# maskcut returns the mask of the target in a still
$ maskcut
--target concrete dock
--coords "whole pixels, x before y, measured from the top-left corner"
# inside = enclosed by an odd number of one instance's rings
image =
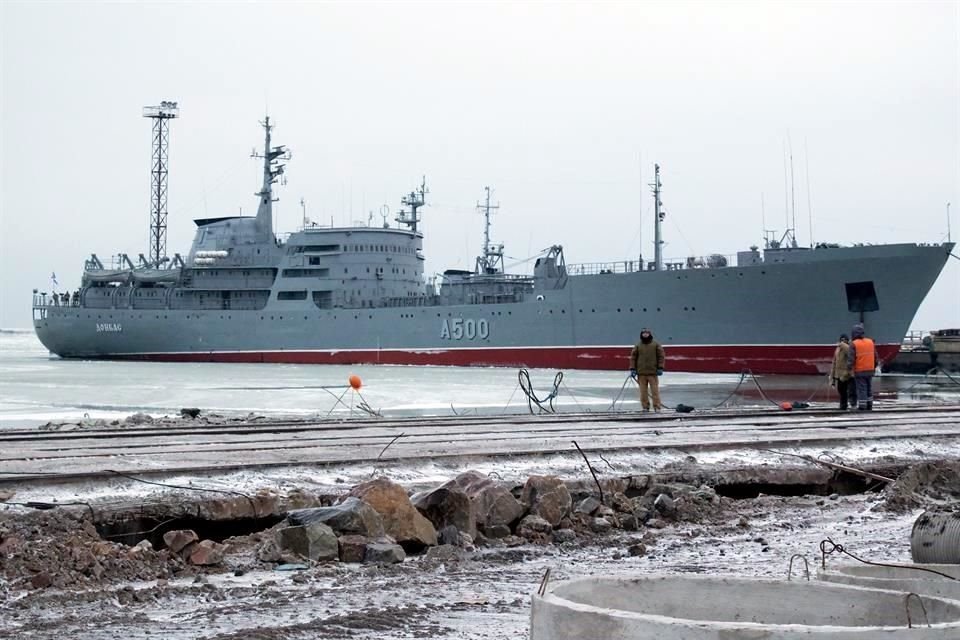
[[[835,445],[857,441],[888,441],[898,439],[951,439],[960,436],[960,406],[894,407],[870,412],[845,412],[822,410],[786,412],[774,410],[680,414],[595,413],[352,420],[346,421],[283,421],[213,424],[185,420],[162,424],[54,431],[25,430],[0,432],[0,484],[111,477],[117,472],[156,477],[189,473],[216,473],[239,470],[301,466],[451,460],[471,461],[574,453],[573,440],[586,452],[607,453],[764,449],[769,447]]]

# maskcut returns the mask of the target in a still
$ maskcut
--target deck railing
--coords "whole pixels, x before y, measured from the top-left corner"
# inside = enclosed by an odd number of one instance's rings
[[[591,275],[640,272],[654,270],[653,262],[644,262],[640,259],[609,262],[567,264],[566,269],[568,275]],[[679,259],[674,258],[664,261],[664,271],[672,271],[692,269],[709,269],[736,266],[736,257],[732,255],[713,254],[708,256],[698,256]]]
[[[58,293],[36,292],[33,295],[33,300],[32,304],[33,308],[62,307],[80,307],[80,297],[78,291],[72,294],[66,293]]]

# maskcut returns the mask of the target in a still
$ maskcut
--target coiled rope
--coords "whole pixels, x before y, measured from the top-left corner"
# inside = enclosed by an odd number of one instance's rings
[[[520,389],[523,391],[527,398],[528,408],[531,414],[535,414],[533,407],[535,405],[539,409],[539,413],[556,413],[556,409],[553,405],[553,401],[558,395],[560,386],[563,380],[563,371],[558,371],[554,378],[551,392],[545,398],[540,398],[533,389],[528,370],[521,368],[518,372],[518,380]]]

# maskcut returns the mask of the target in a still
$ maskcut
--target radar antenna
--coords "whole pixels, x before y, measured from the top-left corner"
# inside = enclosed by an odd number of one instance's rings
[[[151,201],[150,244],[148,253],[152,264],[159,265],[166,257],[167,205],[168,157],[169,135],[169,120],[177,118],[179,113],[177,102],[162,101],[159,106],[148,106],[143,108],[143,117],[153,119],[152,130]]]
[[[400,209],[395,220],[400,224],[405,225],[415,234],[418,230],[418,224],[421,219],[418,214],[418,209],[425,205],[425,196],[429,191],[426,186],[425,175],[419,188],[409,193],[401,199],[401,204],[410,208],[410,210]]]
[[[479,201],[476,206],[477,210],[484,215],[485,220],[484,233],[483,254],[476,259],[476,274],[494,274],[503,271],[503,244],[492,244],[490,238],[491,214],[499,208],[499,203],[491,205],[491,189],[488,185],[485,189],[485,201],[482,205]]]

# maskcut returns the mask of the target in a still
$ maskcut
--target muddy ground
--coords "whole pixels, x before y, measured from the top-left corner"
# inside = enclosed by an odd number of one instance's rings
[[[303,570],[279,571],[271,564],[253,562],[257,534],[226,540],[228,552],[224,567],[209,569],[185,566],[161,552],[151,552],[148,562],[131,561],[129,548],[102,549],[104,574],[66,587],[27,585],[6,579],[0,586],[0,638],[205,638],[226,639],[397,638],[482,639],[527,637],[530,597],[548,567],[553,581],[577,576],[662,572],[689,572],[746,576],[786,577],[790,557],[797,552],[808,557],[813,572],[820,561],[818,545],[827,536],[862,557],[883,561],[909,561],[909,530],[922,508],[902,500],[902,492],[894,492],[896,511],[882,492],[824,496],[763,496],[737,500],[725,497],[703,522],[667,523],[666,527],[583,536],[564,544],[492,543],[471,551],[443,546],[408,558],[403,564],[384,566],[317,563]],[[32,516],[37,536],[51,534],[33,558],[40,569],[71,552],[63,536],[96,537],[75,518],[47,512]],[[20,510],[3,513],[7,537],[28,518]],[[918,479],[943,474],[913,473],[908,493],[915,497]],[[631,556],[630,548],[642,542],[647,552]],[[0,554],[0,562],[11,562],[9,555]],[[831,556],[827,563],[844,562]],[[794,579],[803,579],[801,568]]]

